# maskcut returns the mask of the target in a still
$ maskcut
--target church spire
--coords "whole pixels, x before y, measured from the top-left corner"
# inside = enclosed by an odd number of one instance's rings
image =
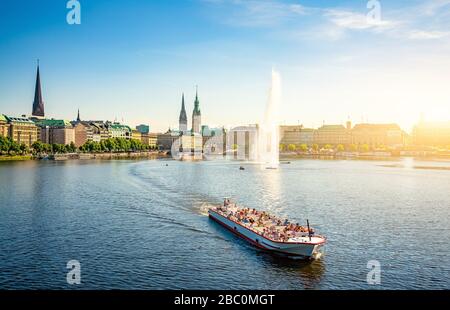
[[[196,95],[194,104],[194,108],[193,115],[201,115],[200,107],[199,107],[198,90],[198,86],[196,86]]]
[[[80,115],[80,111],[78,108],[77,121],[77,122],[81,122]]]
[[[32,116],[43,117],[45,116],[44,109],[44,103],[42,97],[39,66],[39,58],[37,61],[37,71],[36,80],[35,93],[33,105]]]
[[[198,87],[196,87],[196,96],[194,104],[194,108],[192,116],[192,133],[200,133],[201,127],[201,113],[199,105],[198,92]]]
[[[187,116],[185,106],[184,92],[183,94],[182,97],[182,105],[180,113],[179,121],[182,122],[187,122]]]
[[[187,131],[187,121],[188,123],[187,116],[185,106],[184,94],[183,92],[182,99],[182,105],[179,118],[179,131],[183,133]]]

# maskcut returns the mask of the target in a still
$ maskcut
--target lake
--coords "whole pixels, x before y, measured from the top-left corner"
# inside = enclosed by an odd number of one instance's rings
[[[0,289],[287,289],[291,290],[314,289],[450,289],[450,162],[432,162],[403,159],[397,161],[315,160],[303,159],[280,165],[279,170],[265,170],[254,164],[228,161],[183,162],[168,160],[127,161],[35,161],[0,164]],[[325,254],[319,261],[307,262],[280,257],[258,250],[208,219],[206,211],[208,205],[221,203],[224,196],[232,197],[239,205],[268,211],[303,224],[308,218],[313,227],[328,238]],[[66,283],[66,263],[77,259],[81,265],[81,285],[72,286]],[[381,283],[376,286],[367,284],[368,262],[374,260],[381,264]],[[238,170],[242,164],[246,171]]]

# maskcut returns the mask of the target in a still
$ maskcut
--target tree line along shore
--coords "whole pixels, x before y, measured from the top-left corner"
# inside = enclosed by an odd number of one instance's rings
[[[98,142],[92,141],[88,141],[83,145],[77,148],[74,143],[66,145],[60,144],[49,144],[38,141],[34,143],[29,147],[25,144],[20,144],[7,137],[0,137],[0,161],[15,160],[26,160],[48,158],[50,159],[81,158],[87,159],[92,158],[113,158],[138,157],[159,154],[161,155],[157,148],[144,144],[140,140],[120,138],[111,138]]]

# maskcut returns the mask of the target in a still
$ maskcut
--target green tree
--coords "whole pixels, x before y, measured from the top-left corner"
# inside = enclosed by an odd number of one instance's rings
[[[371,149],[370,148],[368,144],[364,144],[360,146],[360,151],[363,152],[367,152]]]
[[[327,144],[323,147],[327,150],[329,150],[333,149],[333,146],[329,144]]]
[[[37,154],[43,153],[45,148],[44,144],[40,141],[35,141],[37,142],[33,143],[32,147],[33,151]]]
[[[300,146],[300,150],[303,152],[307,152],[308,150],[308,146],[305,144],[301,144]]]
[[[340,143],[337,147],[337,152],[343,152],[345,149],[343,145],[341,144]]]
[[[29,153],[29,149],[27,145],[23,144],[22,145],[21,143],[20,148],[21,155],[24,155]]]
[[[294,144],[289,144],[288,146],[288,150],[292,152],[296,151],[296,145]]]
[[[279,146],[279,150],[282,152],[284,152],[286,148],[285,144],[280,144]]]
[[[312,147],[312,148],[316,153],[319,149],[319,145],[317,144],[313,144]]]
[[[351,144],[349,148],[351,152],[355,152],[358,151],[358,146],[355,144]]]
[[[10,156],[11,154],[12,153],[17,154],[20,150],[20,146],[17,142],[13,141],[11,141],[9,146],[8,153]]]

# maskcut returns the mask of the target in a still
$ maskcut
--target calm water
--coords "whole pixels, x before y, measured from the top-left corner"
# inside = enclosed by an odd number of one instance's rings
[[[256,166],[246,165],[246,171],[240,171],[237,162],[210,162],[192,163],[156,160],[152,161],[52,162],[0,163],[0,288],[74,289],[66,284],[66,263],[73,258],[81,262],[82,289],[378,289],[450,289],[450,170],[435,169],[441,166],[450,168],[450,163],[300,160],[281,166],[279,170],[261,170]],[[315,228],[330,239],[323,259],[310,263],[277,257],[257,250],[209,220],[205,214],[205,205],[220,202],[223,196],[233,196],[240,204],[265,210],[304,223],[308,217]],[[366,281],[368,260],[379,260],[382,269],[381,286],[369,286]]]

